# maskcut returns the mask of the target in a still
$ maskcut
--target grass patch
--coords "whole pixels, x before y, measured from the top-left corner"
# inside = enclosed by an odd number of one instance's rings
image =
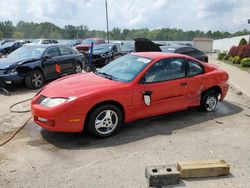
[[[219,60],[225,63],[229,64],[238,68],[244,71],[248,71],[246,72],[250,73],[250,67],[241,67],[241,64],[235,64],[230,61],[224,60]]]

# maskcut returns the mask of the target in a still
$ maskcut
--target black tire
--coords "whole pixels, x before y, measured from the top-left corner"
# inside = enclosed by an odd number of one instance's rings
[[[123,122],[123,115],[121,111],[117,106],[110,104],[106,104],[96,108],[90,115],[87,123],[88,129],[90,133],[96,135],[94,136],[105,138],[103,137],[108,137],[116,133],[120,128]],[[109,111],[111,115],[109,116],[112,118],[107,117],[107,115],[108,111]],[[97,128],[98,124],[100,124],[101,128]],[[100,123],[96,123],[99,121]],[[107,131],[106,132],[106,133],[103,132]],[[107,130],[110,129],[112,130]]]
[[[76,63],[74,67],[74,72],[77,73],[81,73],[82,71],[82,65],[80,63]]]
[[[38,70],[33,70],[33,72],[32,70],[26,78],[25,76],[25,85],[28,87],[26,88],[33,89],[38,89],[42,87],[44,83],[44,76],[42,72]]]
[[[213,90],[209,90],[202,94],[201,99],[200,109],[201,111],[210,112],[214,111],[214,110],[216,107],[218,103],[218,99],[219,93],[217,90],[211,89]]]

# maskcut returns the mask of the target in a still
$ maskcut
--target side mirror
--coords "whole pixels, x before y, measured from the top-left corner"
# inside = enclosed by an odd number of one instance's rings
[[[144,103],[148,106],[150,106],[151,103],[151,99],[152,91],[147,91],[143,92]]]
[[[51,59],[52,57],[53,56],[46,54],[48,55],[44,55],[43,58],[45,60]]]

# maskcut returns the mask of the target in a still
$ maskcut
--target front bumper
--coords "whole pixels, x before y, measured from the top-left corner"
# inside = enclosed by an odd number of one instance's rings
[[[51,131],[60,132],[79,132],[83,131],[83,129],[85,117],[81,112],[78,108],[72,108],[72,106],[67,104],[64,104],[57,107],[49,108],[44,107],[39,104],[34,103],[34,101],[32,101],[31,111],[33,115],[34,121],[35,123],[44,128]]]
[[[17,74],[0,74],[0,85],[4,86],[14,84],[21,84],[23,81],[24,77],[20,76]]]
[[[226,96],[229,89],[229,84],[227,83],[221,88],[221,92],[222,91],[220,100],[223,100]]]

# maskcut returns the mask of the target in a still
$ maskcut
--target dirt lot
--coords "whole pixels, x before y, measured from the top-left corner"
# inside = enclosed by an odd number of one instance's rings
[[[108,188],[127,187],[132,188],[147,187],[147,182],[144,173],[145,166],[160,164],[173,164],[177,162],[186,160],[223,159],[231,164],[231,174],[226,177],[202,179],[183,180],[180,186],[192,187],[250,187],[249,175],[250,171],[250,108],[250,101],[243,97],[238,95],[231,89],[225,101],[220,103],[214,113],[201,113],[194,109],[158,117],[141,120],[124,126],[119,134],[113,137],[105,139],[98,139],[86,135],[58,133],[49,132],[38,127],[31,121],[11,142],[0,148],[0,187],[103,187]],[[35,93],[24,89],[17,89],[9,96],[0,95],[0,142],[6,140],[31,114],[14,114],[9,112],[9,106],[16,102],[32,97]],[[29,103],[21,105],[20,109],[29,108]]]

